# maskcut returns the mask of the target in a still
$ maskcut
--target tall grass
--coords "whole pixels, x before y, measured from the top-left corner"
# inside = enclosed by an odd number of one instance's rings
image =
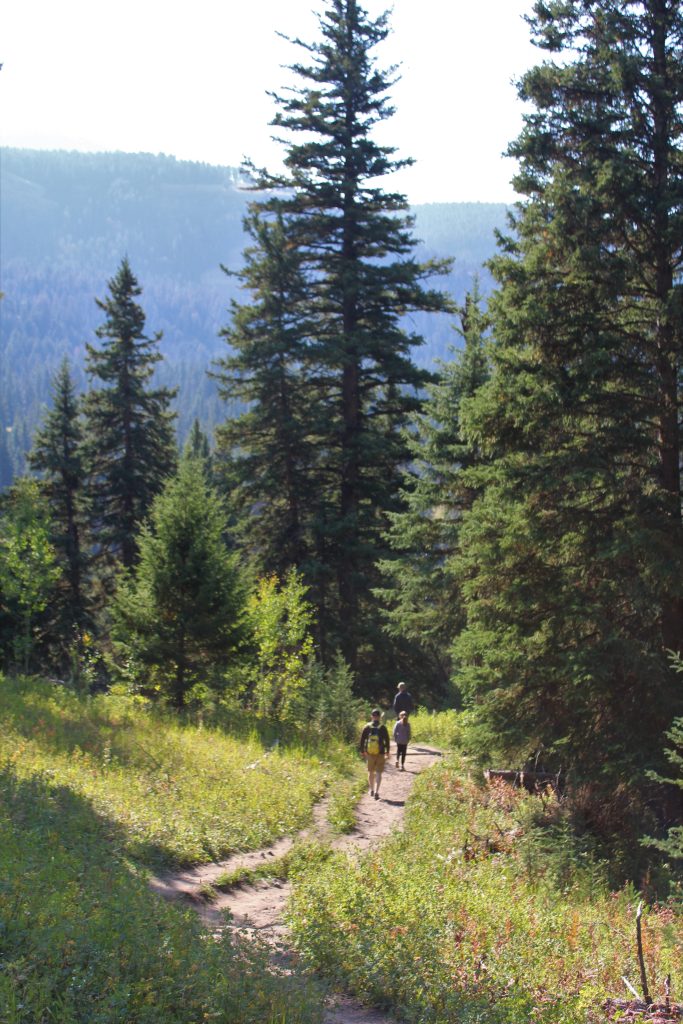
[[[260,731],[247,735],[242,721],[236,737],[204,724],[185,724],[129,699],[111,697],[83,698],[40,680],[0,680],[0,1021],[4,1024],[246,1024],[313,1024],[320,1019],[321,993],[294,970],[287,978],[273,970],[266,951],[223,934],[216,939],[204,934],[195,912],[166,904],[147,889],[145,866],[189,863],[260,846],[309,822],[312,805],[330,781],[341,777],[347,766],[346,754],[328,743],[323,757],[313,744],[292,743],[268,747]]]
[[[312,806],[332,780],[339,777],[346,766],[343,755],[328,744],[323,760],[319,751],[295,743],[268,747],[257,733],[234,737],[221,729],[180,723],[175,716],[155,711],[124,697],[79,698],[65,689],[37,681],[3,680],[0,684],[0,758],[10,763],[19,778],[48,773],[53,782],[88,800],[99,815],[123,829],[129,854],[148,863],[187,864],[224,857],[237,850],[257,849],[301,828],[310,820]]]
[[[413,743],[424,743],[433,744],[444,750],[449,750],[461,747],[463,742],[462,713],[453,709],[438,712],[420,708],[409,716]]]
[[[252,945],[242,945],[226,933],[216,940],[203,936],[196,913],[170,906],[150,893],[143,878],[126,857],[127,837],[121,829],[98,815],[87,800],[55,782],[49,773],[21,779],[7,763],[0,771],[0,1020],[6,1024],[196,1024],[207,1020],[224,1024],[281,1024],[311,1024],[318,1019],[319,994],[295,975],[286,980],[270,972],[265,952]]]
[[[408,808],[405,832],[394,835],[377,850],[360,858],[336,855],[313,872],[304,870],[297,878],[291,916],[297,943],[306,961],[368,999],[398,1007],[408,1021],[495,1024],[582,1024],[603,1019],[598,1006],[605,997],[624,994],[623,974],[638,984],[633,918],[637,896],[632,890],[609,892],[604,867],[570,833],[553,803],[503,786],[487,788],[475,783],[455,758],[444,762],[417,780]],[[674,992],[680,996],[683,988],[683,908],[673,903],[650,909],[645,924],[645,953],[651,989],[661,995],[666,974],[671,973]]]

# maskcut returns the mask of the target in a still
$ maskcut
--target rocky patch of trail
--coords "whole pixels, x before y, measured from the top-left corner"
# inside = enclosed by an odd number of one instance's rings
[[[316,806],[312,825],[294,838],[283,838],[267,849],[234,856],[224,861],[200,866],[179,873],[156,876],[149,883],[161,895],[169,899],[191,901],[209,929],[215,932],[226,926],[224,911],[230,912],[229,928],[257,933],[272,945],[277,959],[282,963],[289,956],[287,929],[283,919],[291,888],[289,883],[275,880],[236,886],[226,893],[219,892],[209,901],[204,897],[205,888],[227,873],[239,870],[256,868],[289,852],[297,839],[329,839],[332,849],[352,853],[369,850],[402,824],[405,804],[416,775],[436,762],[442,756],[438,750],[424,745],[411,745],[408,749],[405,771],[397,770],[392,758],[385,769],[378,801],[366,793],[356,806],[356,822],[353,831],[345,835],[332,837],[327,823],[327,799]],[[380,1012],[366,1007],[347,997],[337,997],[326,1010],[324,1024],[390,1024],[390,1019]]]

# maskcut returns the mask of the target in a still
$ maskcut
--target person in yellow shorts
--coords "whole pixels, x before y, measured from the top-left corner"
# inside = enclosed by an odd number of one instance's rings
[[[371,721],[363,728],[360,739],[359,747],[361,754],[367,761],[367,765],[370,796],[378,801],[381,780],[386,758],[390,751],[390,741],[387,727],[381,723],[381,714],[379,709],[374,709],[371,713]]]

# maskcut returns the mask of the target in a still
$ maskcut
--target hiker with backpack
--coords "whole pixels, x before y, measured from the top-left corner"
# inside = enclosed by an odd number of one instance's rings
[[[381,714],[379,709],[374,709],[371,713],[371,721],[363,728],[360,739],[359,748],[362,756],[366,759],[370,794],[375,800],[379,800],[379,792],[385,760],[390,751],[390,740],[386,726],[381,723]]]

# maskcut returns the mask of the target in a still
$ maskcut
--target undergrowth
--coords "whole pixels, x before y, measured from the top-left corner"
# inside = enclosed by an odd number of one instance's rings
[[[411,739],[413,743],[424,743],[433,744],[444,750],[456,749],[462,746],[463,738],[463,713],[454,709],[437,712],[421,708],[412,713],[409,718],[412,734]]]
[[[634,912],[639,897],[631,888],[611,893],[606,881],[607,871],[584,842],[573,837],[554,798],[538,798],[502,785],[489,787],[476,783],[457,759],[448,759],[416,780],[403,832],[392,835],[381,847],[361,857],[337,854],[296,876],[291,914],[296,943],[306,962],[365,998],[397,1008],[408,1021],[434,1024],[456,1020],[461,1024],[584,1024],[603,1020],[599,1006],[605,997],[625,993],[622,975],[637,984],[639,975],[635,959]],[[650,908],[644,921],[645,955],[651,991],[662,994],[666,975],[671,973],[674,998],[683,988],[683,908],[674,901]]]

